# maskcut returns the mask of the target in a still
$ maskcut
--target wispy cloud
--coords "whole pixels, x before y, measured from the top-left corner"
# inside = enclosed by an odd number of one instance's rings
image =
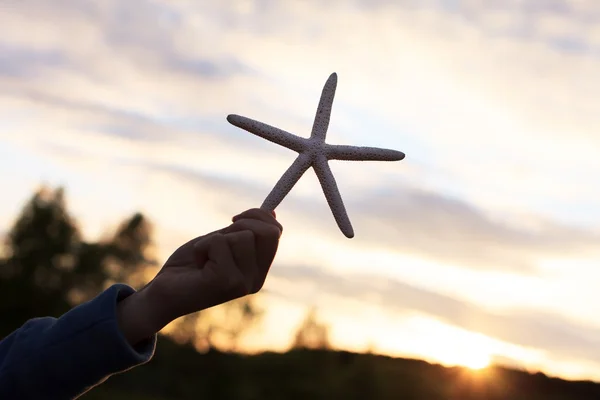
[[[528,229],[502,221],[493,220],[474,205],[436,193],[398,183],[394,189],[384,186],[371,188],[367,194],[351,193],[347,206],[353,221],[360,229],[359,238],[364,244],[384,247],[394,252],[414,255],[441,263],[448,263],[476,269],[497,269],[511,271],[518,274],[536,274],[536,262],[541,258],[562,257],[597,254],[596,244],[600,238],[593,232],[540,220],[538,224]],[[235,179],[209,179],[210,175],[167,165],[146,165],[159,171],[166,171],[187,180],[200,187],[210,187],[211,191],[219,192],[219,197],[233,200],[234,204],[228,205],[231,210],[243,207],[244,201],[266,195],[272,185],[267,183],[253,184]],[[322,195],[309,198],[291,195],[286,201],[295,211],[294,229],[301,229],[309,223],[311,230],[321,232],[320,236],[335,240],[339,235],[327,207],[320,207],[314,203],[326,203]]]
[[[600,363],[600,353],[598,349],[600,329],[592,328],[559,315],[528,310],[519,310],[503,313],[494,313],[467,302],[401,282],[367,274],[342,277],[338,275],[331,274],[321,268],[301,266],[280,265],[272,274],[274,278],[288,281],[305,291],[308,283],[312,297],[322,293],[331,294],[345,298],[356,298],[371,302],[375,299],[381,307],[402,312],[417,311],[458,327],[483,334],[496,339],[526,347],[542,350],[566,359],[572,358]],[[271,293],[286,297],[300,295],[296,293],[278,291],[277,287],[269,287]]]

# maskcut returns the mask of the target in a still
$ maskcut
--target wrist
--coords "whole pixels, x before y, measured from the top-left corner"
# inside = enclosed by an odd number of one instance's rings
[[[151,337],[163,327],[159,325],[152,306],[144,290],[140,290],[121,300],[117,304],[117,322],[120,330],[127,341],[130,345],[134,346],[142,341]]]

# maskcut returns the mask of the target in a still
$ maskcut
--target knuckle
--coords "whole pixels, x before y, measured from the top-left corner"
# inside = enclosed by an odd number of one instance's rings
[[[240,236],[241,232],[233,232],[225,235],[229,244],[234,245],[240,242]]]
[[[266,228],[266,232],[268,236],[270,236],[278,238],[281,236],[282,232],[282,230],[278,227],[274,225],[270,225]]]
[[[277,225],[258,220],[245,220],[240,222],[240,227],[243,227],[257,235],[279,235],[281,231]]]
[[[227,239],[229,244],[232,248],[233,252],[234,250],[241,245],[248,243],[254,243],[254,233],[249,230],[242,230],[227,234]]]
[[[251,230],[243,230],[240,235],[241,239],[248,241],[253,241],[255,237],[255,235],[253,231]]]
[[[232,228],[237,229],[248,229],[248,226],[251,226],[250,221],[252,221],[253,220],[245,219],[240,219],[238,220],[232,224]]]
[[[227,239],[225,236],[225,235],[220,234],[216,234],[210,237],[211,243],[212,244],[217,246],[221,245],[225,243]]]

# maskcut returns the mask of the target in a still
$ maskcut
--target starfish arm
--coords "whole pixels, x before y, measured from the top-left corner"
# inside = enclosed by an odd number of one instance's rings
[[[354,237],[354,231],[344,205],[343,201],[332,172],[325,157],[319,157],[313,162],[313,167],[318,178],[327,201],[333,214],[337,224],[346,237],[350,238]]]
[[[337,83],[337,73],[332,73],[326,82],[323,89],[317,111],[315,117],[311,134],[311,138],[320,140],[324,142],[325,140],[328,127],[330,120],[330,116],[332,109],[332,104],[334,99]]]
[[[341,145],[327,145],[326,150],[326,155],[327,159],[332,160],[361,161],[398,161],[404,159],[405,155],[403,152],[387,149],[368,147],[364,147]]]
[[[233,114],[227,116],[228,122],[255,135],[272,142],[300,153],[305,147],[306,139],[300,137],[280,129],[258,121],[245,117]]]
[[[281,177],[267,197],[261,206],[261,209],[269,211],[273,211],[281,202],[290,191],[304,173],[311,165],[311,158],[301,153]]]

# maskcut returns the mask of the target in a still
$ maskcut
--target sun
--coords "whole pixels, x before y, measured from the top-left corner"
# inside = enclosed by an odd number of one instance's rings
[[[470,354],[463,354],[462,359],[458,364],[462,365],[472,370],[480,370],[485,368],[489,366],[491,361],[491,357],[487,354],[474,352]]]
[[[492,355],[496,353],[492,340],[484,335],[458,328],[446,325],[437,321],[431,322],[426,320],[426,326],[431,333],[427,344],[427,354],[422,355],[429,357],[444,365],[451,366],[462,366],[474,371],[483,369],[489,366],[492,361]]]
[[[419,314],[414,314],[406,317],[407,326],[405,339],[411,342],[409,351],[403,350],[396,352],[400,356],[409,356],[415,358],[419,358],[434,364],[440,364],[447,367],[463,367],[473,372],[477,375],[485,375],[484,370],[494,363],[496,355],[501,353],[502,349],[499,342],[483,334],[456,327],[439,320]],[[387,333],[381,340],[391,344],[399,342],[397,335],[393,330],[382,330]],[[379,344],[383,348],[383,343]]]
[[[491,357],[490,353],[476,346],[472,347],[466,346],[458,346],[456,347],[451,347],[437,350],[437,355],[433,356],[443,364],[449,366],[462,366],[474,371],[482,370],[490,365],[491,361]]]

